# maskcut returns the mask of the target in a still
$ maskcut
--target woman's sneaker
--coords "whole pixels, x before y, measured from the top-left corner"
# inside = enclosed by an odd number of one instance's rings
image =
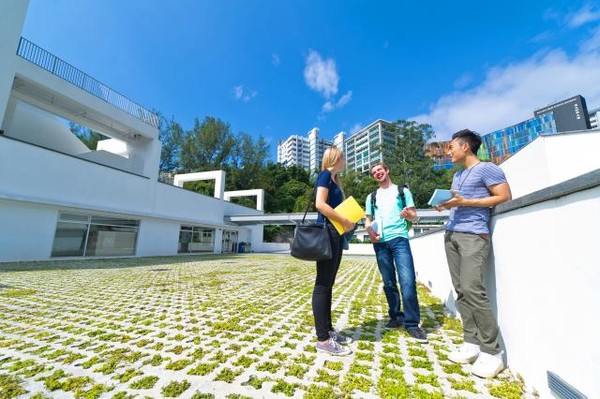
[[[338,343],[332,338],[331,338],[323,342],[317,341],[316,346],[317,351],[327,353],[331,355],[338,356],[343,356],[351,354],[353,352],[348,348],[344,347]]]
[[[353,342],[353,339],[347,336],[343,335],[338,332],[334,330],[333,330],[329,332],[330,336],[330,338],[334,340],[336,342],[342,345],[347,345]]]

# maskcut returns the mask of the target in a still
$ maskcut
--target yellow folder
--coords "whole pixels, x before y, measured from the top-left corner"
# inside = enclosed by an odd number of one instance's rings
[[[355,199],[351,196],[344,200],[341,204],[334,208],[336,211],[354,223],[358,222],[362,218],[364,217],[365,213],[364,211]],[[342,225],[336,221],[330,220],[340,235],[344,233],[344,229]]]

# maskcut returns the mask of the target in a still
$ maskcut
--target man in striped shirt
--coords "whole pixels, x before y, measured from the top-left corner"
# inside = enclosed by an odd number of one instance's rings
[[[473,374],[486,378],[494,377],[505,368],[498,340],[499,328],[491,307],[483,281],[484,272],[488,264],[491,244],[489,234],[490,208],[512,199],[510,188],[503,171],[495,164],[488,162],[481,162],[476,155],[481,144],[481,137],[475,132],[468,130],[461,130],[452,136],[449,153],[453,163],[461,164],[463,168],[454,175],[452,185],[455,197],[436,207],[439,211],[444,208],[451,210],[445,233],[445,250],[453,285],[457,295],[457,303],[463,323],[464,331],[464,342],[459,349],[449,354],[448,358],[455,363],[474,363],[471,370]]]

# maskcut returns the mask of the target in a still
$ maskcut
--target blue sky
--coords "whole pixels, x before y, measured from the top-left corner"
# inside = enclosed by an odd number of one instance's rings
[[[596,1],[535,1],[490,3],[478,1],[447,2],[365,1],[143,0],[81,0],[31,0],[22,35],[138,103],[173,117],[186,129],[191,128],[195,117],[215,116],[230,123],[233,131],[265,136],[270,144],[274,161],[277,142],[293,134],[305,135],[312,127],[319,127],[321,136],[330,139],[341,130],[351,133],[375,120],[414,119],[432,124],[439,140],[447,139],[454,131],[468,127],[484,133],[530,118],[534,109],[579,93],[585,97],[589,108],[600,108],[600,4]]]

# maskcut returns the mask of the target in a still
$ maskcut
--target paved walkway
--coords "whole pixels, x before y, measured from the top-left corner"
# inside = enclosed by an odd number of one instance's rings
[[[510,370],[503,371],[500,379],[486,380],[471,376],[468,367],[452,364],[447,359],[447,353],[461,343],[461,325],[457,320],[446,318],[442,304],[420,287],[423,327],[429,331],[429,344],[417,344],[403,331],[383,329],[387,309],[376,265],[372,257],[345,257],[335,286],[333,307],[336,326],[354,338],[353,355],[337,358],[315,352],[310,300],[314,276],[314,265],[282,255],[247,254],[243,255],[110,260],[61,261],[34,263],[0,264],[0,397],[95,398],[171,397],[192,398],[286,398],[443,398],[534,397]]]

